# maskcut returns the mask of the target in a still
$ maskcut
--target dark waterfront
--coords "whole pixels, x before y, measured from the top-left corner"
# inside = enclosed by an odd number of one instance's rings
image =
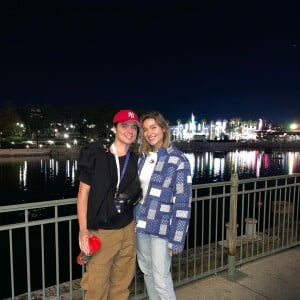
[[[0,158],[0,187],[2,194],[8,196],[1,196],[0,205],[7,205],[76,197],[78,184],[76,180],[77,162],[77,155],[72,156],[60,156],[52,158],[47,156],[43,157],[22,157]],[[237,172],[240,179],[280,175],[296,173],[300,172],[300,151],[278,151],[268,152],[264,150],[236,150],[234,151],[222,151],[191,153],[186,154],[191,163],[193,179],[193,184],[223,181],[229,180],[232,172]]]

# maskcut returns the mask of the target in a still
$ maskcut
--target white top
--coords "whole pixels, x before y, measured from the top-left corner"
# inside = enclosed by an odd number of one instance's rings
[[[157,161],[157,153],[155,152],[149,152],[148,156],[147,156],[144,164],[139,176],[143,193],[143,197],[140,203],[143,203],[144,201],[145,195],[148,189],[149,183]]]

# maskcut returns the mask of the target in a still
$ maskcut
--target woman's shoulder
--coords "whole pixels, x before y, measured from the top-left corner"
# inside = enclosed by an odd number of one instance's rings
[[[169,150],[170,148],[169,153],[173,155],[185,157],[185,154],[175,146],[172,144],[171,144],[169,148]]]
[[[175,146],[172,143],[171,145],[168,149],[168,155],[171,156],[178,158],[175,160],[177,161],[176,164],[182,163],[187,164],[185,163],[189,163],[189,160],[185,154],[185,153],[180,150]]]

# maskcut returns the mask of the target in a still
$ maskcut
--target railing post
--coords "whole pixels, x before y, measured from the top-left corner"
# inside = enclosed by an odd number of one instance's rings
[[[238,184],[238,174],[236,173],[232,173],[231,178],[230,204],[229,222],[228,253],[228,275],[233,275],[235,274],[236,264],[236,260],[235,256],[237,247],[237,206]]]

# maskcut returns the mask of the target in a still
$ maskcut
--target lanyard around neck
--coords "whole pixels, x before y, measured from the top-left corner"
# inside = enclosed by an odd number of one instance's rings
[[[120,183],[122,180],[124,176],[128,163],[130,155],[130,151],[127,151],[127,152],[124,164],[122,169],[122,173],[120,170],[120,164],[119,159],[116,148],[114,142],[111,146],[115,159],[117,168],[118,182],[117,180],[116,192],[118,192],[119,187]]]

